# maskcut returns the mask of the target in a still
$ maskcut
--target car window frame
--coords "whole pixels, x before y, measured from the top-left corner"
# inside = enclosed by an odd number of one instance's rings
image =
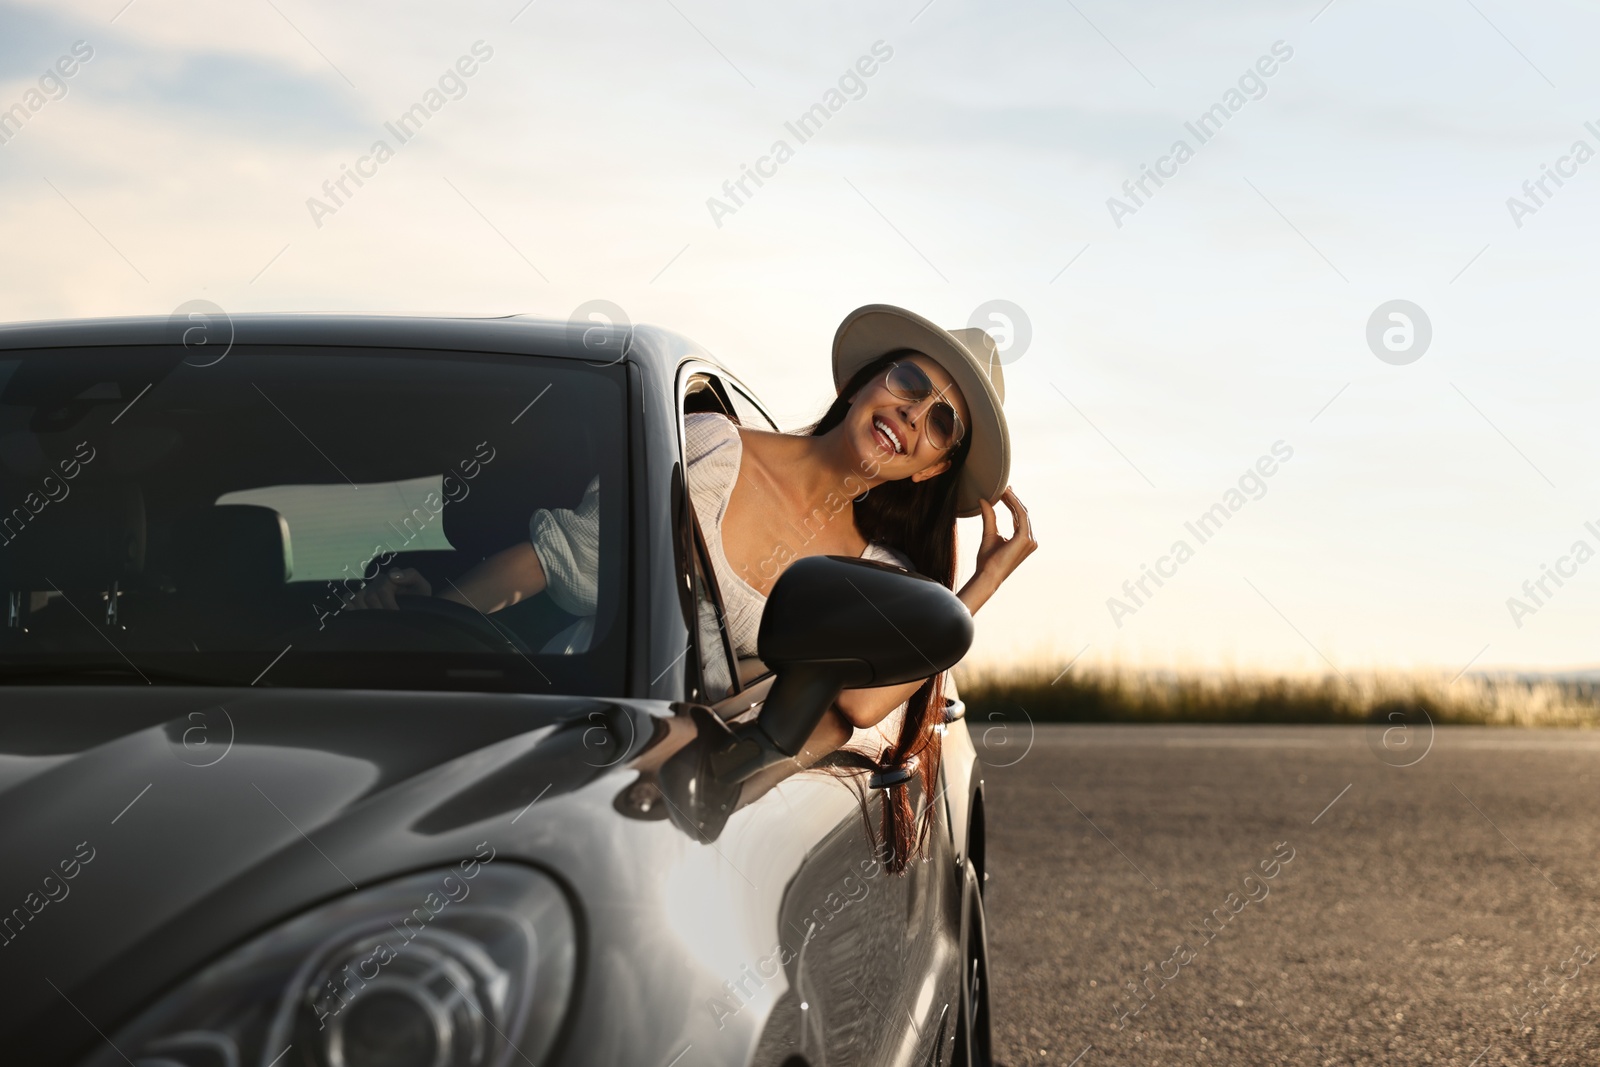
[[[726,717],[739,714],[763,700],[775,677],[774,672],[754,657],[743,659],[735,657],[735,673],[741,677],[741,687],[734,695],[717,706],[718,712]],[[738,400],[742,399],[752,407],[766,425],[757,428],[780,432],[777,422],[768,409],[745,384],[724,372],[722,385],[726,388],[737,417]],[[748,666],[752,671],[746,678],[743,673]]]
[[[698,694],[704,703],[715,704],[738,694],[741,688],[737,658],[734,654],[726,625],[726,615],[715,573],[711,566],[708,546],[705,541],[691,501],[686,504],[689,525],[691,573],[688,577],[695,616],[694,638],[697,652],[695,670]],[[701,632],[700,615],[702,598],[709,603],[715,616],[723,670],[728,680],[726,689],[718,688],[715,693],[707,676],[706,651],[698,646]]]
[[[698,604],[702,590],[708,595],[716,613],[721,656],[725,662],[731,685],[729,691],[706,703],[717,705],[737,698],[749,685],[740,677],[739,664],[727,627],[725,606],[710,558],[710,547],[705,541],[688,487],[685,406],[691,394],[707,389],[711,391],[724,415],[739,424],[728,397],[721,369],[699,361],[688,361],[680,365],[674,390],[678,438],[679,460],[685,472],[681,487],[682,528],[676,532],[691,555],[683,561],[688,571],[680,576],[687,585],[696,612],[691,637],[695,653],[694,685],[702,697],[707,696],[705,650],[700,647]]]
[[[723,383],[727,388],[737,417],[738,401],[742,399],[751,406],[766,424],[757,428],[780,432],[776,421],[764,405],[756,399],[751,391],[740,383],[731,379]],[[739,425],[747,425],[741,417]]]

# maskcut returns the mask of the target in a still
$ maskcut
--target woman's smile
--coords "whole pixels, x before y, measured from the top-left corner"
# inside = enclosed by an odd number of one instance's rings
[[[873,415],[872,426],[875,434],[884,449],[902,455],[906,454],[906,448],[904,442],[904,431],[896,427],[882,415]]]

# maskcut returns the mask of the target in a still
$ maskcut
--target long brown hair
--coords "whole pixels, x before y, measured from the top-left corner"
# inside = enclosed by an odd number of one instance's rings
[[[880,483],[855,501],[853,514],[856,527],[866,540],[898,550],[909,559],[914,570],[953,589],[955,577],[957,503],[959,476],[972,440],[969,432],[951,453],[949,469],[920,483],[907,478]],[[916,773],[927,801],[920,820],[913,814],[907,782],[890,787],[883,802],[883,844],[887,846],[886,866],[897,874],[925,850],[932,823],[941,756],[941,733],[935,728],[943,717],[943,672],[925,681],[909,699],[897,741],[878,760],[879,770],[901,767],[914,757],[917,761]],[[810,436],[819,436],[840,425],[853,405],[853,397],[876,377],[885,373],[889,364],[913,354],[905,350],[888,354],[866,365],[852,375],[828,409],[809,431]],[[866,794],[859,792],[866,816]]]

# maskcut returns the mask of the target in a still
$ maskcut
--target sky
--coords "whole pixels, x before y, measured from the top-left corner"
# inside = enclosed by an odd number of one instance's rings
[[[592,299],[697,340],[749,383],[789,429],[812,421],[832,398],[829,350],[838,321],[860,304],[892,302],[947,326],[986,325],[1003,341],[1014,484],[1041,546],[980,613],[972,663],[1285,671],[1574,669],[1594,667],[1600,588],[1600,370],[1592,354],[1593,244],[1600,227],[1600,72],[1588,54],[1600,17],[1590,5],[1472,0],[1147,3],[936,0],[739,4],[701,0],[322,5],[300,0],[0,2],[0,108],[27,112],[0,145],[0,321],[168,312],[193,299],[243,311],[511,314],[564,319]],[[427,120],[398,138],[390,126],[420,102]],[[788,125],[820,103],[828,119],[796,134]],[[961,552],[968,571],[979,531],[964,519]]]

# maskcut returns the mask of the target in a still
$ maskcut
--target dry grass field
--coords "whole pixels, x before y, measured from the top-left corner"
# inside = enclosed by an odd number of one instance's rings
[[[1330,674],[1300,677],[1223,673],[1186,673],[1084,668],[1059,673],[1059,667],[957,671],[958,686],[971,714],[979,720],[1030,720],[1038,722],[1287,723],[1307,724],[1392,722],[1521,726],[1588,727],[1600,725],[1600,679],[1484,674],[1458,677],[1400,672]]]

